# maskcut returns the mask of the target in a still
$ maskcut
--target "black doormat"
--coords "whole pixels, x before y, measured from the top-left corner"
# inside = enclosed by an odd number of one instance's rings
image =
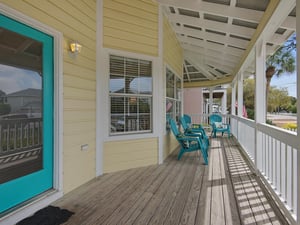
[[[47,207],[42,209],[36,212],[34,215],[24,219],[16,224],[17,225],[58,225],[63,223],[67,221],[74,213],[68,210],[64,209],[60,209],[59,207],[49,206]]]

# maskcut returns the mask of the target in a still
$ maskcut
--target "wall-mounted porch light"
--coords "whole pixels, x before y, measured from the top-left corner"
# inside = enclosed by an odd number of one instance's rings
[[[71,41],[70,44],[70,50],[73,54],[77,54],[81,52],[82,45],[80,44],[76,41]]]

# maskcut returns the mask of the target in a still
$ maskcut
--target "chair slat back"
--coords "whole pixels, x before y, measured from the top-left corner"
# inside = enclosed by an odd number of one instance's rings
[[[185,121],[188,127],[189,126],[193,123],[192,122],[191,117],[189,115],[185,114],[183,116]]]
[[[184,116],[180,118],[180,122],[184,130],[188,129],[189,127],[185,119],[185,116]]]
[[[210,124],[212,124],[216,122],[222,122],[222,117],[220,115],[216,114],[213,114],[209,116],[210,122]]]

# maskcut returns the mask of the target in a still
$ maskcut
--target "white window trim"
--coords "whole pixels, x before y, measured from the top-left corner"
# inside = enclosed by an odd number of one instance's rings
[[[154,103],[153,94],[153,86],[154,88],[153,81],[153,61],[149,60],[146,60],[139,58],[130,57],[122,56],[114,54],[110,54],[109,57],[111,60],[111,56],[116,57],[121,57],[125,60],[127,59],[131,59],[138,60],[138,64],[140,64],[140,61],[144,61],[152,63],[151,64],[151,94],[145,94],[137,93],[139,94],[121,93],[114,93],[109,92],[109,119],[108,117],[109,122],[109,126],[108,128],[109,132],[109,136],[128,135],[133,134],[133,135],[137,134],[141,134],[152,133],[153,131],[153,127],[154,119],[152,115],[153,115],[153,101]],[[151,97],[151,106],[150,117],[151,117],[150,121],[151,125],[149,130],[135,130],[131,131],[115,132],[111,132],[110,130],[112,114],[111,111],[111,105],[112,103],[111,98],[118,97],[126,97],[126,98],[130,97],[133,96],[137,98],[146,98],[150,99]],[[109,81],[110,83],[111,76],[110,71],[108,75],[109,77]],[[125,112],[124,111],[123,116],[125,116]],[[141,113],[137,113],[138,116]],[[140,74],[137,75],[140,76]]]
[[[54,116],[54,144],[53,142],[54,150],[54,172],[53,189],[42,194],[29,203],[15,210],[0,218],[0,224],[13,224],[17,221],[19,221],[29,216],[34,212],[48,205],[63,196],[63,175],[62,171],[63,167],[62,155],[63,139],[63,37],[62,33],[34,19],[11,8],[0,2],[0,13],[6,16],[43,32],[53,37],[54,43]]]
[[[158,137],[157,130],[157,124],[155,120],[158,116],[157,103],[159,98],[158,93],[158,85],[157,85],[159,77],[158,69],[158,58],[146,55],[118,50],[112,49],[102,48],[102,57],[101,62],[102,67],[101,74],[97,72],[97,82],[102,90],[101,92],[101,96],[97,96],[102,100],[102,104],[97,101],[97,104],[101,104],[101,107],[99,107],[100,113],[96,113],[101,119],[101,125],[97,123],[97,127],[102,127],[102,139],[105,143],[105,141],[130,140],[135,139]],[[109,96],[109,56],[112,55],[120,56],[124,57],[133,58],[150,61],[152,62],[152,98],[152,132],[145,132],[130,134],[110,135],[109,132],[110,121]]]
[[[165,63],[164,66],[164,75],[163,73],[164,79],[164,112],[164,124],[166,124],[166,100],[168,97],[166,95],[166,70],[169,69],[175,76],[181,80],[181,97],[180,95],[181,103],[181,115],[183,112],[183,77],[180,77],[175,71],[169,64]],[[168,134],[170,132],[166,129],[166,125],[164,125],[164,135]]]

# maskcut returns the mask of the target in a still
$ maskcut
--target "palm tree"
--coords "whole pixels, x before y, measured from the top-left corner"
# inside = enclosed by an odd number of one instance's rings
[[[294,33],[283,46],[279,47],[277,51],[267,59],[266,63],[267,67],[266,72],[266,99],[268,99],[268,93],[270,89],[270,84],[271,80],[274,75],[279,76],[280,76],[284,73],[293,73],[295,70],[295,60],[296,38],[296,34]]]

